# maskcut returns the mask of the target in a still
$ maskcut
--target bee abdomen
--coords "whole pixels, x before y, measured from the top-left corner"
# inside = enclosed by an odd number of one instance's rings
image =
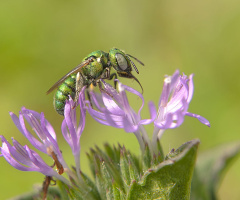
[[[53,105],[54,103],[54,108],[57,112],[58,113],[61,115],[64,115],[64,112],[65,102],[60,101],[55,98],[54,97],[54,101]]]
[[[54,108],[60,115],[64,115],[64,109],[66,101],[67,100],[69,99],[69,94],[74,100],[76,92],[75,86],[76,88],[76,76],[77,75],[73,74],[65,80],[59,87],[56,92],[54,96],[54,100],[53,105],[54,103]]]

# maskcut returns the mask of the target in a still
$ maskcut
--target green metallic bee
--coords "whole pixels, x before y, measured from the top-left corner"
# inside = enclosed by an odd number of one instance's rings
[[[95,86],[99,86],[100,91],[107,93],[102,86],[101,79],[106,79],[111,80],[118,75],[122,77],[135,79],[139,84],[143,92],[143,89],[140,83],[136,77],[132,75],[132,65],[137,73],[139,73],[137,68],[133,62],[130,57],[136,60],[142,65],[144,65],[141,61],[134,57],[128,54],[126,54],[122,51],[116,48],[112,48],[108,53],[100,50],[92,52],[88,56],[83,59],[82,63],[77,66],[64,76],[50,88],[47,92],[47,94],[51,93],[54,89],[58,88],[54,96],[54,108],[60,115],[64,115],[64,109],[66,100],[71,96],[73,100],[77,103],[79,94],[82,88],[82,87],[86,86],[87,88],[91,85]],[[112,66],[116,71],[118,73],[110,73]],[[115,89],[116,87],[116,81],[115,83]],[[89,94],[87,90],[88,98]]]

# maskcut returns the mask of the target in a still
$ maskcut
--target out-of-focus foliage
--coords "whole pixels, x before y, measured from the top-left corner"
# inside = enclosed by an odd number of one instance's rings
[[[68,1],[57,0],[49,1],[13,0],[9,1],[0,1],[0,101],[0,133],[9,138],[12,136],[16,138],[23,144],[27,143],[20,134],[8,115],[9,111],[18,112],[22,106],[45,113],[46,118],[52,123],[55,129],[59,134],[59,140],[64,156],[70,152],[60,133],[60,126],[62,119],[53,109],[52,102],[52,95],[45,96],[45,92],[62,76],[78,64],[88,53],[100,49],[106,51],[113,47],[117,47],[137,57],[145,63],[145,67],[139,66],[140,75],[136,75],[143,86],[145,99],[158,102],[162,86],[162,81],[165,74],[171,74],[178,68],[187,74],[194,73],[195,92],[189,109],[207,118],[211,123],[211,129],[203,126],[193,119],[186,119],[185,123],[178,129],[165,132],[162,143],[166,152],[193,138],[200,138],[200,151],[227,142],[240,139],[239,116],[240,105],[239,100],[240,81],[238,77],[240,70],[240,58],[239,54],[240,44],[240,2],[236,0],[214,0],[192,1],[188,0],[158,1],[78,1],[74,0]],[[85,130],[81,139],[82,149],[81,166],[84,171],[90,174],[84,152],[96,143],[100,146],[105,142],[123,144],[134,152],[138,152],[138,145],[134,136],[115,129],[98,124],[88,116]],[[33,183],[42,182],[44,177],[36,173],[20,172],[10,167],[4,160],[0,158],[0,166],[1,188],[0,199],[5,199],[31,190]],[[239,188],[232,185],[239,185],[240,180],[239,159],[226,175],[220,188],[219,193],[220,199],[240,199]],[[122,79],[122,82],[140,90],[138,84],[133,81]],[[135,106],[140,100],[132,98]],[[73,163],[73,158],[69,157],[68,162]],[[149,115],[146,108],[144,115]]]
[[[214,200],[220,198],[216,194],[219,188],[219,184],[224,177],[226,171],[236,158],[238,158],[240,153],[240,145],[239,141],[231,143],[222,145],[203,153],[198,157],[198,161],[195,169],[192,181],[191,196],[191,200]]]

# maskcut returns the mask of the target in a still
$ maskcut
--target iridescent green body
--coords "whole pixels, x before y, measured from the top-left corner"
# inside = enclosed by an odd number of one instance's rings
[[[84,78],[84,84],[88,86],[92,83],[95,85],[95,80],[97,80],[102,74],[105,68],[109,66],[107,65],[108,61],[108,54],[100,50],[91,53],[86,57],[82,60],[84,61],[87,60],[91,57],[93,57],[93,61],[89,64],[83,67],[82,68],[81,72],[80,72]],[[62,115],[64,115],[64,111],[65,103],[69,96],[70,95],[72,99],[75,99],[76,89],[76,73],[73,73],[59,86],[55,94],[54,99],[54,107],[57,112]],[[100,62],[96,59],[101,58]]]
[[[104,71],[108,66],[108,54],[103,51],[99,50],[91,53],[86,57],[82,60],[84,61],[88,60],[91,57],[93,57],[93,61],[90,64],[83,67],[82,68],[82,73],[84,77],[85,75],[85,80],[89,86],[92,82],[94,85],[95,80],[96,80],[102,75]]]
[[[59,114],[64,115],[64,109],[66,100],[68,100],[70,95],[75,102],[79,99],[78,98],[79,93],[83,86],[89,87],[91,84],[95,86],[98,85],[100,90],[103,91],[105,90],[101,87],[101,79],[110,79],[117,78],[117,75],[121,77],[132,78],[138,82],[141,85],[137,79],[131,74],[132,68],[132,64],[137,73],[139,73],[134,63],[130,60],[129,56],[133,58],[143,65],[143,63],[136,58],[130,55],[126,54],[122,51],[116,48],[112,48],[108,53],[100,50],[92,52],[88,56],[83,59],[82,63],[72,70],[67,74],[63,77],[48,90],[47,94],[51,92],[56,88],[58,88],[54,96],[54,100],[53,104],[55,109]],[[110,71],[112,67],[116,70],[117,74],[114,73],[110,74]]]
[[[53,100],[54,108],[59,114],[63,115],[64,113],[64,109],[66,100],[69,98],[69,94],[74,100],[76,92],[75,85],[76,87],[76,74],[73,74],[67,78],[58,88],[54,96],[54,102]]]

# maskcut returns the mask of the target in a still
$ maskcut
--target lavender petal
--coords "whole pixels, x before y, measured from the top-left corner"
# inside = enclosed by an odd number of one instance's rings
[[[196,118],[202,123],[208,126],[209,128],[211,126],[209,121],[203,117],[199,115],[187,112],[186,111],[186,115],[192,117]]]

